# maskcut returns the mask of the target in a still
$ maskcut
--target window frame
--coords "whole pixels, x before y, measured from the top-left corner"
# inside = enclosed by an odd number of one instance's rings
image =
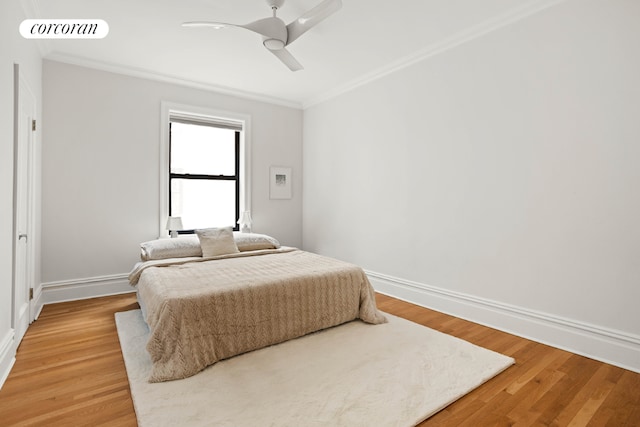
[[[175,103],[162,100],[161,107],[160,169],[160,198],[158,232],[158,236],[162,238],[169,236],[169,232],[165,229],[170,210],[170,122],[172,116],[187,117],[193,118],[195,122],[199,121],[226,122],[231,121],[242,124],[242,131],[236,133],[236,147],[240,154],[236,158],[236,171],[238,178],[236,189],[236,214],[246,210],[251,210],[250,201],[251,188],[250,159],[251,119],[249,115],[233,112]]]

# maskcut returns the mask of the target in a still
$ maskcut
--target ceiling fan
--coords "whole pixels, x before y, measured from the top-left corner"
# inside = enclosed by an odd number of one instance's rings
[[[243,25],[215,22],[202,21],[184,22],[181,26],[188,27],[212,27],[216,29],[220,29],[228,26],[244,28],[259,34],[263,37],[263,45],[286,65],[292,71],[297,71],[303,69],[302,65],[297,61],[285,47],[289,45],[303,34],[341,8],[342,0],[325,0],[290,23],[286,24],[276,16],[276,12],[283,5],[285,0],[265,0],[271,8],[273,13],[272,17],[262,19]]]

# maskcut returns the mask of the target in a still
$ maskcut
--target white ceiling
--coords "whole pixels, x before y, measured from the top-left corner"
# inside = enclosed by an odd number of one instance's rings
[[[184,28],[179,25],[184,21],[205,20],[243,24],[270,16],[271,12],[265,0],[21,0],[30,18],[65,18],[104,19],[109,25],[109,36],[100,40],[54,40],[38,41],[46,58],[127,73],[168,79],[298,107],[307,106],[408,62],[428,56],[536,12],[562,0],[343,0],[343,8],[292,43],[288,49],[306,69],[293,73],[262,46],[260,35],[241,29]],[[277,15],[287,23],[318,4],[322,0],[287,0]]]

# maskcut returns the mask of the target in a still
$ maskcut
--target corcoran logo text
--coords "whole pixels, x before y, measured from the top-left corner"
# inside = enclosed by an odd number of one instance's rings
[[[31,39],[100,39],[105,37],[109,31],[109,26],[104,20],[96,19],[26,19],[20,25],[20,33],[24,38]]]

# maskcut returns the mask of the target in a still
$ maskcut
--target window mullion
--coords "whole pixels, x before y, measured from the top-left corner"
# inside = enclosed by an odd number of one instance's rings
[[[168,140],[168,167],[169,171],[168,190],[168,215],[169,217],[173,216],[172,207],[172,190],[171,161],[171,148],[172,124],[169,119],[168,127],[169,125]]]
[[[239,226],[238,222],[240,218],[240,162],[240,132],[236,131],[235,134],[235,168],[236,184],[235,191],[236,189],[235,200],[236,203],[235,208],[236,212],[236,216],[234,224],[234,228],[239,230]]]
[[[170,179],[188,179],[211,180],[236,180],[238,176],[230,175],[212,175],[190,174],[174,173],[170,173]]]

